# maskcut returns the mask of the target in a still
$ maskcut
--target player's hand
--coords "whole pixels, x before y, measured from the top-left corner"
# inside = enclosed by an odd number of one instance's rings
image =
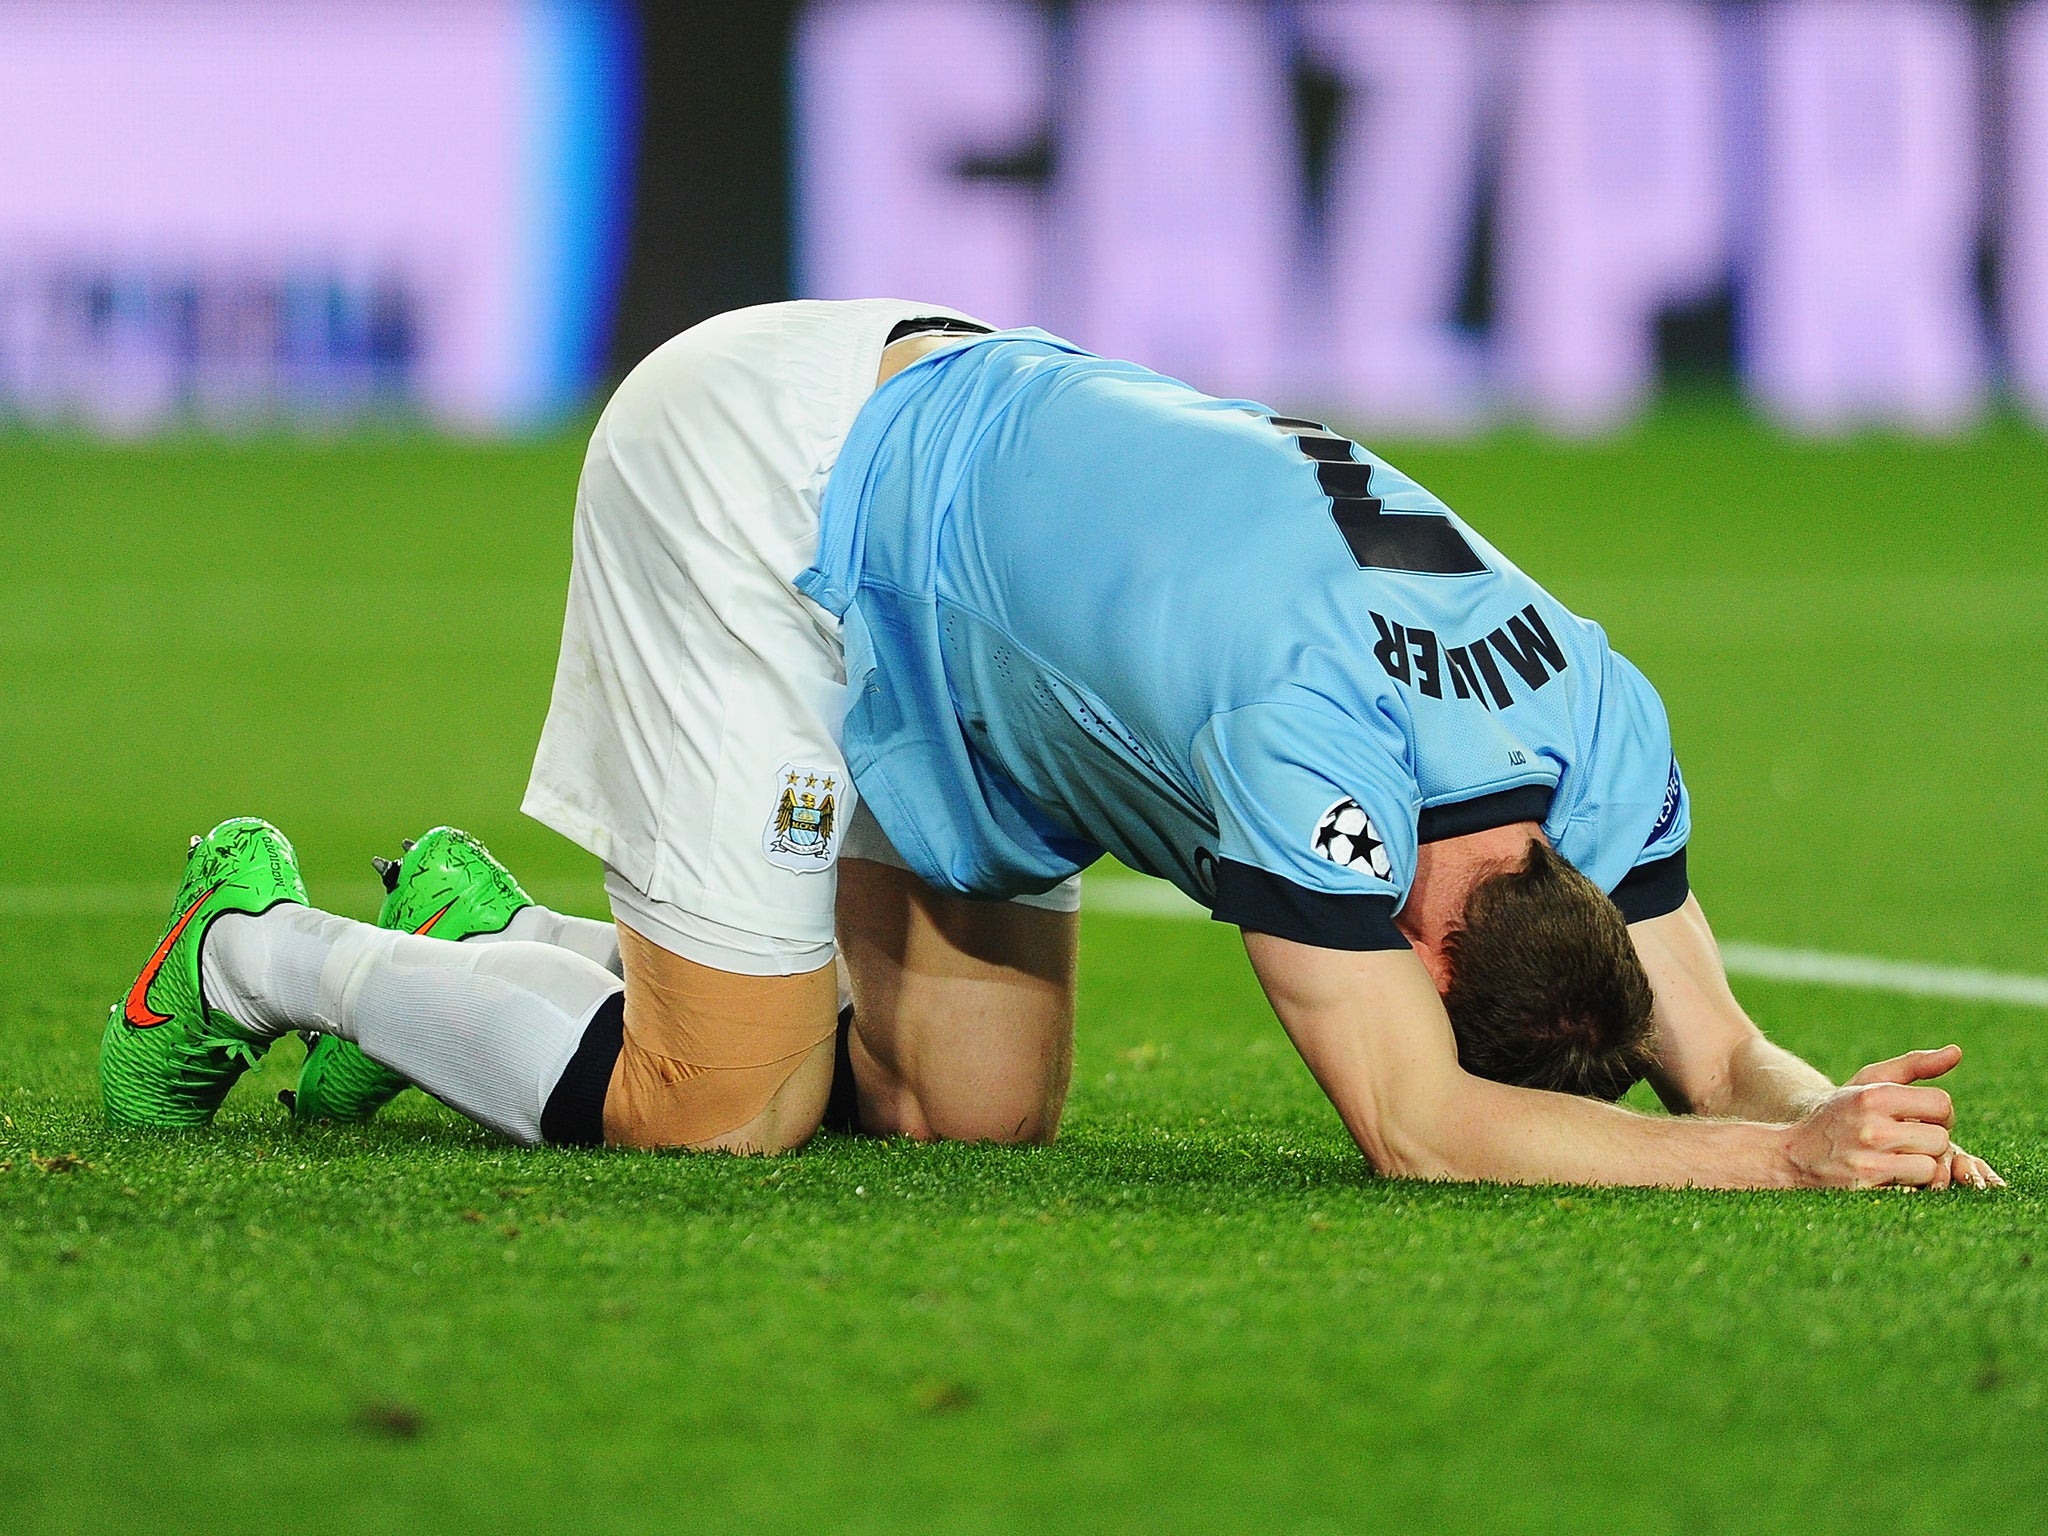
[[[1961,1061],[1961,1047],[1952,1045],[1936,1050],[1917,1051],[1863,1068],[1851,1081],[1853,1085],[1884,1083],[1909,1084],[1945,1074]],[[1935,1176],[1926,1187],[1938,1190],[1957,1184],[1980,1189],[2006,1187],[2006,1182],[1988,1163],[1951,1143],[1949,1152],[1941,1160]]]
[[[1963,1054],[1960,1046],[1952,1044],[1938,1049],[1912,1051],[1900,1056],[1866,1066],[1850,1079],[1851,1086],[1877,1084],[1896,1084],[1907,1085],[1941,1076],[1959,1064]]]
[[[1956,1152],[1948,1138],[1954,1108],[1946,1091],[1917,1085],[1952,1069],[1962,1057],[1960,1047],[1950,1046],[1937,1050],[1915,1052],[1868,1066],[1791,1128],[1786,1149],[1800,1182],[1810,1187],[1946,1187],[1956,1176]]]
[[[1952,1143],[1950,1152],[1945,1161],[1945,1168],[1928,1187],[1938,1189],[1954,1185],[1978,1189],[2001,1188],[2006,1187],[2006,1182],[1988,1163]]]

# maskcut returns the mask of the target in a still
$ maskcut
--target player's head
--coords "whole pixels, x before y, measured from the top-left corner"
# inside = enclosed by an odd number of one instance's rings
[[[1531,841],[1525,864],[1497,871],[1472,886],[1460,924],[1444,941],[1449,981],[1443,995],[1465,1071],[1504,1083],[1614,1099],[1645,1074],[1652,1061],[1651,988],[1619,910],[1597,887],[1538,838]]]

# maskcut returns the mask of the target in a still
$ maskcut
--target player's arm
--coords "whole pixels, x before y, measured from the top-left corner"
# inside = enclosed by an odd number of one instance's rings
[[[1630,924],[1629,932],[1652,986],[1659,1061],[1650,1078],[1661,1100],[1675,1113],[1784,1123],[1801,1118],[1835,1091],[1835,1085],[1813,1066],[1768,1040],[1749,1018],[1731,991],[1714,937],[1696,897],[1688,894],[1681,906],[1666,915]]]
[[[1715,939],[1696,897],[1688,894],[1682,905],[1666,915],[1630,924],[1630,934],[1652,985],[1658,1049],[1651,1080],[1662,1101],[1675,1113],[1788,1124],[1812,1113],[1839,1090],[1823,1073],[1766,1038],[1733,996]],[[1866,1067],[1851,1080],[1852,1086],[1886,1083],[1910,1084],[1942,1075],[1959,1064],[1962,1050],[1952,1045],[1936,1050],[1920,1050]],[[1987,1164],[1958,1149],[1934,1182],[2003,1183]]]
[[[1383,1174],[1434,1179],[1721,1187],[1861,1187],[1933,1183],[1948,1149],[1949,1099],[1941,1090],[1892,1082],[1835,1090],[1794,1125],[1646,1116],[1590,1099],[1510,1087],[1473,1077],[1460,1068],[1449,1020],[1426,971],[1411,950],[1329,950],[1247,930],[1246,950],[1281,1021],[1363,1152]]]

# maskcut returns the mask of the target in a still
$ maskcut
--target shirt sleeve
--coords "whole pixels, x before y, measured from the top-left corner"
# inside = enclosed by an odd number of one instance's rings
[[[1243,928],[1323,948],[1359,951],[1409,947],[1393,921],[1414,875],[1416,793],[1401,771],[1400,736],[1390,722],[1357,722],[1300,705],[1262,704],[1214,716],[1194,743],[1193,763],[1218,826],[1213,916]]]
[[[1637,861],[1610,894],[1628,922],[1633,923],[1664,916],[1682,906],[1690,891],[1685,855],[1690,831],[1689,800],[1675,755],[1670,763],[1658,819]]]
[[[1560,854],[1609,894],[1629,922],[1644,921],[1676,910],[1688,893],[1685,853],[1690,834],[1690,808],[1683,777],[1675,758],[1667,713],[1653,686],[1624,656],[1609,651],[1595,714],[1577,725],[1585,749],[1568,765],[1556,808],[1545,827]]]

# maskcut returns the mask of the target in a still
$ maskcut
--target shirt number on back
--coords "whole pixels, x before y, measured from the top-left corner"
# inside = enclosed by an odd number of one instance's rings
[[[1357,461],[1356,444],[1317,422],[1277,416],[1269,418],[1275,426],[1292,436],[1303,455],[1315,464],[1319,484],[1332,503],[1332,516],[1359,568],[1437,575],[1481,574],[1487,569],[1459,530],[1443,514],[1386,512],[1382,500],[1369,492],[1374,465]]]

